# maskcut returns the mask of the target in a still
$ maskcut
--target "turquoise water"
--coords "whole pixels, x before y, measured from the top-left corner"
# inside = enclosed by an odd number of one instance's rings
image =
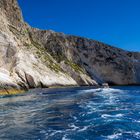
[[[95,140],[140,140],[140,87],[119,87],[107,89],[96,89],[86,87],[82,88],[77,88],[55,89],[38,89],[30,91],[28,94],[15,96],[3,97],[0,98],[0,140]]]

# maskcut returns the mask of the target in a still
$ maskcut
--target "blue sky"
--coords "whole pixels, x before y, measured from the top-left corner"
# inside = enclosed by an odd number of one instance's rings
[[[31,26],[36,27],[42,29],[51,29],[59,32],[63,32],[69,34],[81,36],[101,41],[114,46],[128,50],[135,51],[140,51],[140,0],[18,0],[23,13],[24,18],[26,22],[28,22]]]

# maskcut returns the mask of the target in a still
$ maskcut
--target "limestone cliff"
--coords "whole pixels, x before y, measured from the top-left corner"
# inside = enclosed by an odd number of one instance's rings
[[[92,40],[84,38],[74,36],[66,35],[62,33],[57,33],[53,31],[47,31],[31,28],[28,24],[24,22],[21,12],[16,0],[1,0],[0,3],[0,83],[2,87],[27,88],[44,87],[60,85],[62,86],[71,85],[96,85],[101,84],[106,82],[110,84],[117,85],[123,85],[140,84],[140,76],[139,72],[140,68],[140,54],[126,51]]]
[[[110,84],[111,85],[129,85],[138,84],[140,83],[139,72],[140,57],[140,53],[137,53],[125,51],[121,49],[116,48],[97,41],[79,37],[74,36],[66,35],[62,33],[58,33],[50,31],[43,31],[35,29],[32,29],[29,31],[31,35],[35,42],[38,42],[42,44],[47,52],[59,63],[60,63],[62,69],[68,71],[67,68],[66,64],[70,64],[68,63],[71,62],[81,67],[91,79],[95,80],[98,84],[106,83],[106,82]]]

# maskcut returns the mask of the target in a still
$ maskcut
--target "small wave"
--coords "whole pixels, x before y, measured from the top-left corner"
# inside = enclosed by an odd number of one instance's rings
[[[75,121],[77,121],[78,120],[76,116],[72,116]]]
[[[118,93],[124,92],[124,90],[112,88],[97,88],[95,89],[81,90],[79,90],[79,93],[88,93],[93,92],[97,93],[95,92],[99,93],[99,92],[103,93],[107,93],[120,92]]]
[[[95,88],[97,89],[91,89],[83,90],[79,90],[79,93],[85,93],[83,94],[88,93],[95,92],[93,93],[98,92],[99,92],[103,89],[99,88]]]
[[[103,88],[101,89],[102,93],[117,93],[115,92],[120,93],[124,92],[124,90],[112,88]]]
[[[60,130],[52,132],[49,136],[51,137],[56,135],[57,133],[61,133],[60,134],[64,132]]]
[[[71,140],[67,138],[67,135],[64,135],[62,139],[63,140]]]
[[[118,133],[111,135],[107,136],[107,139],[114,140],[114,139],[118,139],[122,134],[123,133]]]
[[[82,132],[87,130],[88,128],[88,126],[87,126],[83,127],[83,128],[78,130],[78,132]]]
[[[140,132],[136,131],[123,131],[122,129],[121,134],[123,135],[128,134],[126,135],[130,135],[137,139],[140,139]]]
[[[104,114],[100,116],[103,118],[114,118],[119,117],[123,117],[123,114],[110,115],[108,114]]]
[[[135,132],[135,137],[139,139],[140,137],[140,132]]]
[[[133,120],[134,123],[140,123],[140,120]]]
[[[78,127],[73,124],[69,125],[69,127],[73,129],[70,130],[74,131],[80,128]]]

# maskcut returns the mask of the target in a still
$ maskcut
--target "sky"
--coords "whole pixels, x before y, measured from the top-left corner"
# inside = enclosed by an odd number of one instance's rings
[[[24,19],[28,24],[34,27],[42,29],[53,30],[59,32],[63,32],[67,34],[75,35],[85,37],[103,42],[126,50],[133,51],[140,51],[140,0],[18,0],[20,7],[21,7]]]

